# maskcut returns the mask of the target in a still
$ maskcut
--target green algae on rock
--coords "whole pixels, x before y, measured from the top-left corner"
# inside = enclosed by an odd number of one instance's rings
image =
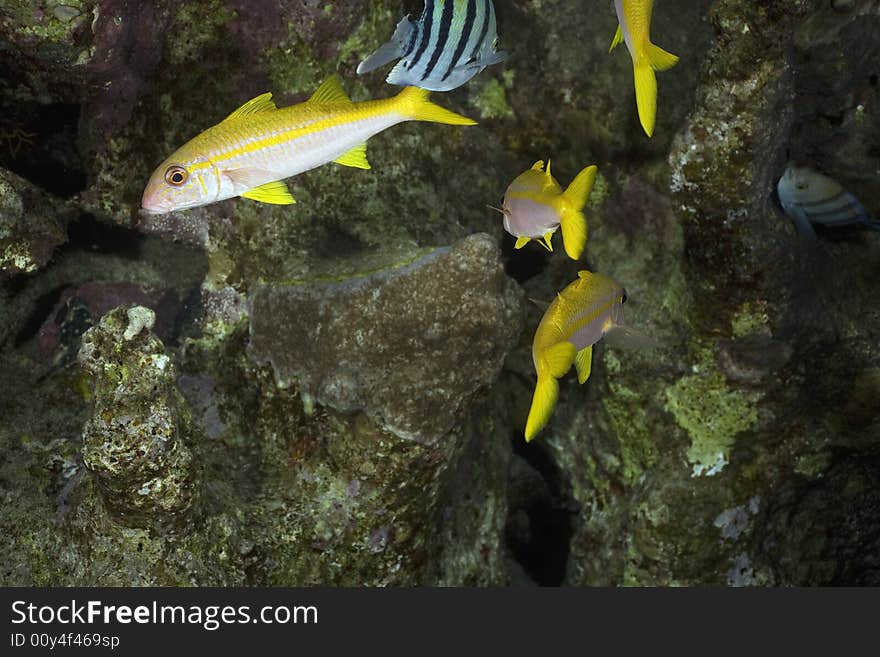
[[[25,180],[10,172],[0,169],[0,277],[21,273],[31,273],[43,266],[51,257],[55,248],[66,240],[66,227],[75,211],[64,202],[55,199]]]

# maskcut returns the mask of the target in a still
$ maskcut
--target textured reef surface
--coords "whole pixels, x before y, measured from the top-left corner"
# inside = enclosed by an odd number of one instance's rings
[[[2,0],[0,15],[0,584],[7,585],[698,585],[880,584],[880,235],[859,227],[822,230],[812,243],[801,239],[772,199],[776,181],[790,159],[824,170],[880,214],[880,5],[874,0],[666,0],[655,7],[652,39],[682,60],[660,76],[657,128],[647,140],[636,116],[631,61],[622,49],[607,53],[617,23],[610,0],[588,12],[571,0],[496,0],[500,39],[510,58],[434,101],[480,122],[469,128],[409,123],[370,139],[370,172],[328,164],[288,181],[297,205],[276,207],[237,198],[177,214],[146,216],[137,211],[151,170],[181,144],[260,92],[272,91],[280,107],[305,100],[333,72],[355,101],[393,95],[381,71],[357,77],[357,64],[390,36],[403,13],[420,11],[420,1],[223,0],[135,3],[118,0]],[[655,348],[623,350],[602,342],[595,348],[591,380],[563,377],[558,405],[548,426],[528,446],[521,436],[535,383],[530,341],[546,304],[585,268],[611,275],[628,290],[627,321],[656,340]],[[518,252],[492,209],[511,180],[536,160],[549,158],[560,180],[595,162],[600,172],[587,211],[591,235],[580,263],[530,244]]]

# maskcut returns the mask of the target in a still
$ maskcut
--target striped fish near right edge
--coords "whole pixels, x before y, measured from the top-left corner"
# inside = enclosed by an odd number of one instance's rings
[[[400,21],[390,41],[358,65],[357,74],[368,73],[396,59],[401,59],[386,78],[387,83],[404,86],[414,86],[433,91],[450,91],[464,84],[488,66],[506,61],[507,52],[495,50],[498,39],[496,17],[492,0],[425,0],[425,6],[419,19],[414,24],[407,15]]]
[[[798,167],[789,162],[777,185],[777,191],[780,203],[786,215],[792,220],[801,236],[815,239],[814,224],[830,227],[860,223],[872,229],[880,231],[880,222],[873,218],[867,210],[856,197],[847,191],[836,181],[808,167]]]

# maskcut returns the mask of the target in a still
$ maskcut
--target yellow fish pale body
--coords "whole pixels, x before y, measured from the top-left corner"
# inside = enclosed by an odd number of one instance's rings
[[[532,240],[536,240],[549,250],[553,251],[551,240],[553,234],[561,225],[565,252],[573,259],[578,260],[582,254],[587,238],[587,224],[583,211],[595,180],[598,167],[591,165],[582,170],[565,191],[551,175],[549,160],[545,170],[543,161],[538,161],[528,170],[518,176],[509,186],[505,194],[501,211],[504,215],[503,222],[505,230],[518,239],[515,248],[519,249]]]
[[[219,123],[190,140],[156,168],[147,185],[142,198],[142,208],[147,212],[157,214],[199,206],[238,196],[269,204],[289,204],[295,202],[282,180],[330,162],[363,169],[371,168],[366,155],[366,141],[377,133],[404,121],[426,121],[456,125],[475,125],[474,121],[429,102],[427,90],[408,87],[392,98],[354,103],[342,90],[338,77],[333,76],[324,83],[307,102],[278,109],[268,93],[254,98]]]
[[[576,280],[565,288],[548,307],[535,333],[532,352],[537,381],[525,429],[525,439],[530,442],[549,420],[558,399],[559,385],[558,380],[565,375],[574,363],[581,385],[587,381],[591,372],[592,346],[608,332],[623,323],[623,305],[626,300],[626,293],[623,287],[607,276],[586,271],[580,271]]]

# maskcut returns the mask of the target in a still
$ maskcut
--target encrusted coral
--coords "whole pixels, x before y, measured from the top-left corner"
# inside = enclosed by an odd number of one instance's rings
[[[152,310],[139,306],[118,308],[102,317],[99,324],[84,334],[78,362],[91,377],[94,410],[83,430],[83,463],[96,478],[105,504],[124,524],[131,526],[161,526],[178,522],[192,507],[198,491],[197,465],[193,461],[191,446],[194,438],[186,405],[175,384],[175,367],[160,341],[150,333],[156,318]]]

